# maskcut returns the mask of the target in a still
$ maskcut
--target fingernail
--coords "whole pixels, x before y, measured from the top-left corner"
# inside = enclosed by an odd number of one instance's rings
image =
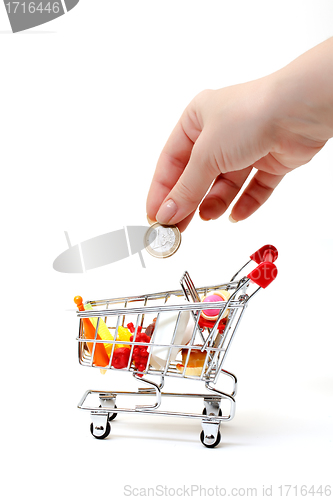
[[[230,214],[229,217],[229,221],[233,223],[237,223],[238,221],[234,219]]]
[[[154,224],[156,221],[157,220],[153,220],[148,217],[148,214],[147,216],[147,220],[150,225]]]
[[[202,216],[200,212],[199,213],[200,218],[204,221],[210,221],[211,219],[212,218],[207,219]]]
[[[171,219],[173,218],[176,213],[178,209],[176,203],[171,199],[170,199],[163,203],[156,215],[156,220],[161,224],[168,224]]]

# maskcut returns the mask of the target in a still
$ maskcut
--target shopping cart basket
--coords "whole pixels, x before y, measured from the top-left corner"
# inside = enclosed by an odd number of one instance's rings
[[[79,310],[76,315],[80,318],[78,341],[78,352],[80,365],[107,370],[132,372],[133,377],[147,386],[136,391],[106,391],[87,390],[78,404],[78,408],[90,411],[92,421],[90,429],[94,438],[103,439],[110,434],[110,422],[120,413],[130,413],[191,418],[201,420],[202,428],[200,439],[206,447],[215,447],[220,441],[220,423],[233,419],[235,412],[235,399],[237,388],[237,376],[223,368],[223,364],[248,303],[261,288],[265,288],[275,279],[277,272],[274,262],[279,254],[273,245],[265,245],[252,255],[247,263],[226,283],[196,289],[187,271],[181,278],[181,289],[137,296],[82,302],[81,297],[75,297]],[[202,413],[191,413],[171,411],[163,411],[159,408],[166,397],[203,398],[204,408]],[[206,389],[205,393],[170,393],[162,391],[166,377],[202,381]],[[130,408],[116,406],[117,396],[143,396],[154,398],[152,404],[136,405]],[[226,393],[217,388],[216,384],[221,374],[231,379],[232,390]],[[240,272],[253,261],[259,265],[249,273],[239,279]],[[227,400],[228,412],[222,415],[221,400]],[[157,381],[149,380],[147,376],[159,377]]]

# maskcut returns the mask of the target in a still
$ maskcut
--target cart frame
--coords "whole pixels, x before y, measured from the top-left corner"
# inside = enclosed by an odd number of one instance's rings
[[[250,256],[249,261],[239,269],[229,282],[207,287],[196,288],[186,271],[180,281],[182,289],[143,295],[85,302],[92,304],[93,310],[81,311],[76,313],[80,319],[78,340],[78,357],[81,365],[109,370],[113,370],[112,361],[117,342],[130,347],[130,355],[128,365],[122,371],[132,372],[133,377],[147,386],[134,391],[110,391],[87,390],[78,403],[78,408],[90,412],[92,422],[90,430],[93,436],[98,439],[106,438],[111,430],[110,422],[120,413],[135,413],[197,419],[202,422],[201,442],[207,447],[215,447],[220,441],[220,423],[234,419],[236,405],[237,379],[233,373],[223,368],[224,362],[249,301],[256,295],[261,288],[265,288],[275,279],[277,272],[274,262],[278,255],[276,248],[271,245],[266,245]],[[98,329],[101,318],[112,321],[114,326],[108,327],[114,334],[113,340],[108,342],[112,347],[108,366],[100,367],[94,361],[96,346],[107,341],[98,338]],[[203,399],[204,409],[202,414],[159,410],[162,400],[169,397],[194,398]],[[167,377],[198,380],[203,381],[206,393],[180,393],[162,391]],[[153,341],[162,313],[177,313],[177,319],[170,342],[165,344]],[[175,344],[181,315],[189,311],[192,317],[193,329],[190,341],[185,344]],[[137,405],[131,408],[116,407],[117,396],[145,396],[154,397],[153,405]],[[186,371],[192,350],[199,350],[206,353],[204,364],[200,375],[188,375]],[[140,373],[131,361],[135,346],[147,347],[149,354],[146,369]],[[140,330],[145,328],[145,317],[157,316],[155,330],[149,342],[136,342],[136,336]],[[132,341],[117,341],[118,326],[124,326],[126,317],[136,318]],[[89,318],[97,318],[95,338],[89,342],[93,347],[89,352],[84,334],[84,322]],[[200,297],[221,289],[231,292],[228,301],[202,303]],[[164,367],[157,368],[150,364],[155,347],[169,349]],[[209,309],[219,310],[218,317],[208,326],[200,326],[201,311]],[[178,372],[176,362],[171,359],[173,350],[179,351],[184,348],[188,351],[182,372]],[[228,393],[214,387],[221,374],[232,379],[232,389]],[[259,265],[248,275],[237,280],[236,278],[251,261],[255,261]],[[168,304],[168,299],[173,296],[184,297],[189,301],[183,304]],[[229,402],[229,411],[223,415],[220,407],[222,399]],[[219,330],[221,318],[227,310],[228,314],[224,331]],[[91,404],[91,399],[98,395],[100,405]],[[251,284],[259,285],[251,294],[247,293]],[[146,378],[146,376],[160,377],[158,383]],[[194,342],[199,338],[203,343],[198,346]],[[157,301],[164,301],[163,306]]]

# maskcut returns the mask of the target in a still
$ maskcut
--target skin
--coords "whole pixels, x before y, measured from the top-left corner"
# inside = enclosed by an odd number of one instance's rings
[[[217,90],[206,90],[197,95],[186,108],[163,149],[159,158],[147,198],[147,219],[165,224],[176,224],[183,232],[199,206],[199,216],[204,220],[217,219],[225,212],[244,185],[243,191],[231,212],[232,222],[244,220],[254,213],[270,196],[286,174],[292,170],[309,162],[333,135],[333,37],[307,52],[279,71],[258,80]],[[246,185],[246,180],[254,168],[256,173]]]

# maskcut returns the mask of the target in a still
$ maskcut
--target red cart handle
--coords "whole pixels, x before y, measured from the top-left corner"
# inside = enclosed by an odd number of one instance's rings
[[[261,287],[265,288],[276,278],[277,274],[277,269],[273,262],[277,259],[278,255],[278,251],[274,246],[270,245],[265,245],[256,252],[250,256],[250,259],[254,261],[259,265],[250,273],[246,276],[252,281]]]
[[[258,264],[262,262],[268,261],[269,262],[273,262],[277,259],[278,255],[278,251],[277,250],[274,246],[270,245],[266,245],[262,247],[256,252],[250,256],[250,259],[254,261]]]

